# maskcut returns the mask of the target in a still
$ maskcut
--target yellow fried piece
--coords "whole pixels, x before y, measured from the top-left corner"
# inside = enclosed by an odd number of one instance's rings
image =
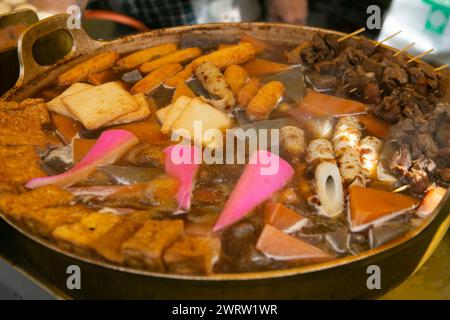
[[[21,215],[29,211],[60,206],[68,206],[73,199],[73,195],[70,193],[58,187],[52,186],[47,186],[39,188],[20,194],[6,194],[0,195],[0,211],[6,215],[15,219],[20,221]]]
[[[174,63],[161,66],[151,72],[145,77],[134,85],[131,89],[131,93],[135,94],[138,93],[148,93],[158,87],[165,81],[173,76],[183,68],[181,64],[177,63]]]
[[[164,85],[170,88],[174,88],[178,86],[180,83],[184,83],[187,80],[192,77],[193,73],[193,71],[192,64],[187,64],[184,69],[176,74],[171,78],[164,83]]]
[[[40,168],[40,161],[39,157],[32,146],[26,145],[20,146],[0,146],[0,182],[15,187],[21,187],[29,180],[33,178],[42,177],[48,175]]]
[[[244,86],[248,79],[248,75],[245,69],[238,65],[231,65],[225,70],[224,75],[227,82],[231,89],[235,96],[236,95],[237,95],[240,89]]]
[[[246,107],[252,98],[256,95],[258,91],[261,86],[260,81],[256,78],[251,78],[238,92],[237,96],[238,100],[238,104],[243,107]]]
[[[162,261],[162,257],[163,251],[181,236],[183,232],[184,225],[182,220],[165,220],[159,221],[155,220],[151,220],[146,222],[142,228],[132,237],[122,245],[122,249],[125,256],[126,263],[134,266],[145,267],[151,270],[158,271],[164,271],[164,265]]]
[[[191,98],[195,98],[197,96],[196,95],[185,82],[180,82],[177,86],[175,91],[172,97],[171,103],[173,104],[179,97],[184,96]]]
[[[22,220],[31,231],[36,234],[44,237],[49,238],[54,230],[58,227],[67,224],[72,224],[77,222],[92,212],[92,211],[83,206],[77,205],[79,206],[55,207],[29,211],[22,213]]]
[[[188,48],[177,51],[173,53],[146,63],[142,64],[139,69],[142,73],[147,74],[160,67],[168,64],[179,63],[185,63],[190,61],[200,56],[203,52],[198,48],[194,47],[192,48]]]
[[[106,70],[112,67],[115,63],[119,56],[117,52],[107,52],[98,55],[83,62],[70,69],[59,76],[58,81],[58,85],[63,86],[68,86],[76,82],[85,81],[90,74],[98,73]]]
[[[246,62],[254,58],[256,54],[256,51],[252,44],[248,43],[242,43],[237,45],[221,49],[206,55],[200,57],[193,61],[192,63],[194,70],[203,62],[210,62],[214,64],[221,69],[224,69],[231,65],[236,64],[241,64]]]
[[[172,53],[177,50],[177,45],[173,43],[168,43],[138,51],[118,60],[117,63],[118,66],[124,69],[133,69],[141,65],[158,57],[162,57]]]
[[[247,107],[247,117],[251,120],[260,120],[267,119],[270,113],[276,106],[279,101],[282,97],[285,89],[284,85],[278,81],[273,81],[264,85],[253,98],[252,98]]]

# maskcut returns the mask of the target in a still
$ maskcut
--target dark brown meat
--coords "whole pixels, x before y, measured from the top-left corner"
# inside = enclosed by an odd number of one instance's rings
[[[384,71],[382,76],[381,83],[390,91],[399,86],[405,85],[408,81],[409,80],[407,72],[403,69],[399,67],[387,67]]]
[[[134,147],[127,153],[123,159],[126,163],[132,166],[149,167],[157,167],[163,165],[163,147],[154,145],[147,143],[141,143]]]
[[[431,135],[428,133],[418,134],[417,139],[418,145],[419,147],[426,157],[433,159],[437,157],[438,155],[439,149],[436,143],[433,139]]]
[[[402,144],[399,149],[394,155],[392,159],[391,158],[390,168],[393,172],[401,176],[405,175],[408,171],[412,164],[411,154],[409,145],[405,144]]]

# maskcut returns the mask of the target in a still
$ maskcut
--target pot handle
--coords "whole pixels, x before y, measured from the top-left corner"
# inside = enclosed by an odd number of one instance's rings
[[[66,60],[96,49],[102,45],[102,42],[94,40],[88,36],[85,30],[68,27],[68,23],[71,16],[67,14],[58,14],[43,20],[33,25],[21,34],[18,41],[18,54],[20,65],[20,73],[17,85],[23,85],[33,78],[51,68],[51,66],[44,66],[39,64],[35,59],[33,53],[33,46],[36,41],[37,40],[55,31],[64,30],[70,34],[73,42],[71,50],[64,58]]]

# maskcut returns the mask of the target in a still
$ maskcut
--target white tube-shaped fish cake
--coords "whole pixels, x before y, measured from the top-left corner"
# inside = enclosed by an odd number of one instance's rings
[[[219,100],[215,100],[203,98],[206,102],[211,104],[220,109],[229,110],[235,106],[236,102],[234,95],[229,86],[224,76],[221,71],[217,66],[210,62],[203,62],[196,68],[195,73],[201,83],[206,90],[210,93],[221,99]]]
[[[333,137],[333,145],[341,175],[346,185],[356,185],[365,186],[365,179],[363,175],[361,166],[359,144],[360,144],[361,130],[357,118],[353,117],[341,117],[338,121],[335,127],[335,131]]]
[[[361,139],[360,146],[360,159],[362,171],[364,175],[367,180],[371,180],[374,176],[376,174],[376,170],[379,162],[381,149],[382,149],[382,141],[375,137],[371,136],[367,136]]]
[[[317,139],[312,141],[308,146],[307,151],[306,161],[315,167],[314,172],[315,183],[314,186],[316,196],[314,197],[312,202],[316,207],[319,214],[332,218],[337,216],[343,212],[344,204],[344,193],[342,180],[339,169],[336,163],[331,142],[325,139]]]

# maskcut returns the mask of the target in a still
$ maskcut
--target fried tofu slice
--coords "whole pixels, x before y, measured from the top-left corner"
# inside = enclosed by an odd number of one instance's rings
[[[177,63],[181,64],[186,63],[200,56],[203,52],[198,48],[194,47],[192,48],[188,48],[180,50],[155,60],[142,64],[139,69],[140,72],[146,74],[165,65]]]
[[[142,228],[138,231],[127,241],[122,246],[122,250],[125,257],[125,262],[131,266],[144,267],[156,272],[163,272],[165,268],[162,259],[163,251],[179,238],[183,233],[184,225],[182,220],[164,220],[160,221],[156,220],[151,220],[146,222]]]
[[[24,212],[22,215],[22,220],[27,227],[34,233],[46,238],[50,238],[52,233],[57,227],[68,224],[72,224],[80,221],[84,217],[93,212],[92,211],[83,206],[78,205],[76,206],[72,206],[48,208]]]
[[[83,218],[77,223],[60,226],[55,229],[52,234],[58,244],[67,249],[80,254],[89,254],[94,252],[94,244],[116,226],[123,221],[123,218],[118,215],[107,213],[103,213],[95,212]]]
[[[168,272],[178,274],[190,275],[209,274],[213,273],[213,266],[220,256],[221,243],[218,238],[210,237],[184,236],[165,251],[163,258],[165,264]]]
[[[27,212],[47,208],[63,206],[68,206],[73,200],[73,195],[69,192],[54,186],[47,186],[39,188],[20,194],[4,194],[0,195],[0,211],[15,220],[20,220],[23,214]]]
[[[139,109],[139,104],[131,95],[116,82],[110,82],[105,84],[88,89],[62,98],[62,100],[70,112],[76,116],[86,129],[91,130],[95,130],[116,119],[124,115]]]
[[[50,123],[50,116],[45,101],[42,99],[26,99],[19,104],[22,110],[21,116],[38,121],[41,125],[45,125]]]
[[[164,82],[173,76],[183,68],[181,64],[177,63],[171,63],[173,64],[164,65],[153,70],[146,76],[141,80],[136,83],[131,89],[131,93],[135,94],[138,93],[148,93],[160,86]]]
[[[128,70],[133,69],[143,64],[156,58],[165,56],[174,52],[177,51],[177,44],[172,43],[168,43],[138,51],[126,56],[126,57],[122,58],[117,61],[117,65],[122,68]]]
[[[47,107],[49,110],[64,116],[69,117],[76,120],[76,118],[67,108],[63,102],[62,99],[63,98],[70,95],[82,92],[93,87],[92,85],[83,83],[74,83],[67,89],[58,96],[52,100],[47,103]]]
[[[98,73],[104,71],[113,67],[119,57],[118,52],[106,52],[93,57],[83,62],[78,64],[74,67],[65,72],[58,77],[58,85],[63,86],[68,86],[76,82],[81,82],[86,80],[90,74]]]
[[[47,176],[46,172],[40,168],[40,159],[32,146],[22,145],[24,146],[0,146],[0,182],[9,184],[15,187],[22,187],[29,179]]]
[[[139,93],[139,94],[132,95],[138,103],[140,107],[136,110],[122,116],[118,118],[107,124],[106,125],[106,126],[110,126],[129,123],[145,119],[151,115],[150,105],[148,100],[144,93]]]
[[[43,147],[48,143],[48,139],[42,129],[40,122],[35,119],[30,118],[26,118],[20,115],[16,115],[0,111],[0,145],[5,146],[16,146],[25,145]]]

